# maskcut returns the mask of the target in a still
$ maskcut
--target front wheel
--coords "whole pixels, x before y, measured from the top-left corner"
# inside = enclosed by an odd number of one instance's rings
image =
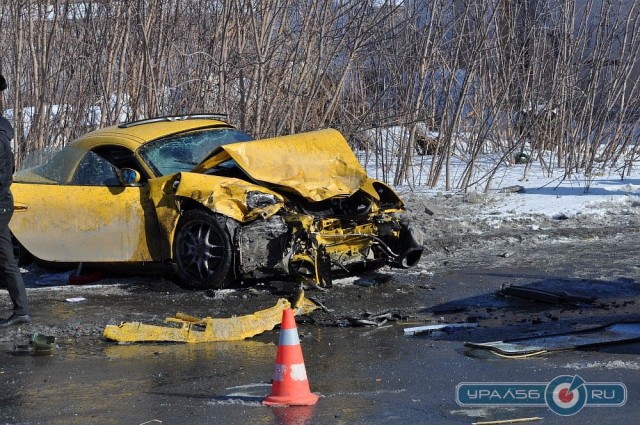
[[[173,250],[181,284],[185,287],[193,289],[219,289],[230,285],[234,279],[233,263],[234,253],[231,234],[225,222],[227,219],[205,211],[193,210],[184,213],[177,226]]]

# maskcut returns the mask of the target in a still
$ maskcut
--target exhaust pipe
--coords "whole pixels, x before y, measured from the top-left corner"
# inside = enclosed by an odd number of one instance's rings
[[[418,229],[410,225],[407,220],[402,220],[401,225],[402,227],[399,240],[399,257],[394,261],[394,265],[399,268],[409,268],[415,266],[419,261],[424,250],[423,244],[424,238],[422,232]]]

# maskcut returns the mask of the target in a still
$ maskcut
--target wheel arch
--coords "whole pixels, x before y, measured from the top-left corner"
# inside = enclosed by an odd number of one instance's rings
[[[238,260],[238,249],[236,241],[236,229],[241,225],[232,218],[215,212],[195,202],[188,202],[178,218],[174,231],[174,235],[171,246],[171,253],[178,275],[183,286],[194,289],[202,289],[223,288],[230,284],[238,278],[237,268]],[[216,234],[215,243],[204,248],[207,252],[211,252],[213,245],[224,248],[218,252],[219,259],[214,266],[216,270],[211,274],[201,275],[200,280],[186,272],[185,263],[181,255],[188,253],[184,246],[194,246],[194,234],[200,235],[200,232],[189,233],[191,228],[200,228],[203,224],[212,230],[211,234]],[[195,261],[209,264],[209,259]]]
[[[214,216],[222,217],[226,220],[232,220],[236,223],[238,222],[232,218],[198,201],[188,197],[179,196],[175,199],[178,206],[178,213],[171,230],[169,249],[170,249],[170,259],[175,260],[174,248],[176,233],[181,224],[181,220],[183,220],[187,212],[194,211],[202,211],[210,214]],[[228,225],[224,227],[228,229]],[[232,233],[230,236],[233,237]]]

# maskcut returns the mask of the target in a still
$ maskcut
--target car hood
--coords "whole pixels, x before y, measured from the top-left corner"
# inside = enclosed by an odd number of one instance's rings
[[[203,173],[219,164],[232,159],[253,179],[271,186],[285,187],[311,201],[321,201],[332,197],[353,194],[367,181],[367,175],[341,133],[333,129],[326,129],[317,131],[226,145],[216,149],[192,171]]]

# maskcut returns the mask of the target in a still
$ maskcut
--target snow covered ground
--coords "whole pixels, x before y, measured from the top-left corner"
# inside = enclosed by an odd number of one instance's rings
[[[473,209],[472,213],[481,219],[487,216],[506,219],[528,217],[563,219],[585,216],[595,217],[610,212],[625,214],[640,214],[640,158],[636,158],[631,175],[621,176],[622,162],[595,172],[590,176],[578,173],[564,179],[563,167],[545,169],[539,160],[533,158],[530,164],[503,165],[493,174],[494,168],[502,159],[498,149],[488,140],[487,151],[475,159],[473,183],[463,196],[471,204],[484,204],[482,208]],[[356,154],[370,176],[388,183],[392,182],[400,152],[404,152],[409,129],[400,125],[382,128],[368,130],[356,137]],[[406,183],[395,188],[406,199],[435,198],[439,195],[452,196],[461,194],[460,190],[445,191],[445,170],[441,173],[438,184],[432,188],[427,186],[433,155],[414,155]],[[468,165],[468,135],[459,134],[454,145],[454,152],[450,160],[448,173],[451,187],[458,186]],[[422,135],[437,143],[438,136],[437,132],[427,131]],[[547,165],[556,163],[547,152],[544,159]],[[636,130],[636,143],[640,143],[640,133]],[[621,158],[633,154],[629,149]],[[490,175],[489,191],[485,189]],[[528,142],[524,147],[525,151],[530,150]]]
[[[590,178],[579,174],[563,180],[563,170],[556,170],[550,176],[539,163],[533,162],[524,179],[525,164],[502,167],[493,178],[488,192],[480,185],[464,194],[459,190],[446,191],[443,177],[435,188],[428,188],[425,184],[429,166],[422,157],[416,157],[412,173],[415,184],[405,184],[395,187],[403,198],[434,198],[447,195],[463,195],[469,204],[484,204],[484,208],[477,208],[474,212],[480,218],[508,219],[528,217],[563,219],[588,216],[595,217],[613,212],[621,214],[640,214],[640,160],[634,168],[630,176],[621,177],[616,171]],[[465,166],[463,162],[453,162],[452,167],[452,180],[457,181]],[[367,171],[370,175],[379,177],[382,173],[372,164],[366,164]]]
[[[633,175],[622,180],[619,175],[610,175],[593,178],[589,181],[585,176],[576,176],[563,180],[561,171],[552,176],[546,176],[540,165],[534,166],[528,174],[526,180],[522,180],[524,164],[505,168],[501,179],[495,181],[498,183],[493,191],[503,195],[495,198],[491,209],[487,212],[494,216],[520,216],[539,215],[551,218],[572,218],[582,215],[599,216],[609,211],[626,212],[640,212],[640,182],[640,164],[638,164]],[[511,193],[503,189],[521,186],[525,192]]]

